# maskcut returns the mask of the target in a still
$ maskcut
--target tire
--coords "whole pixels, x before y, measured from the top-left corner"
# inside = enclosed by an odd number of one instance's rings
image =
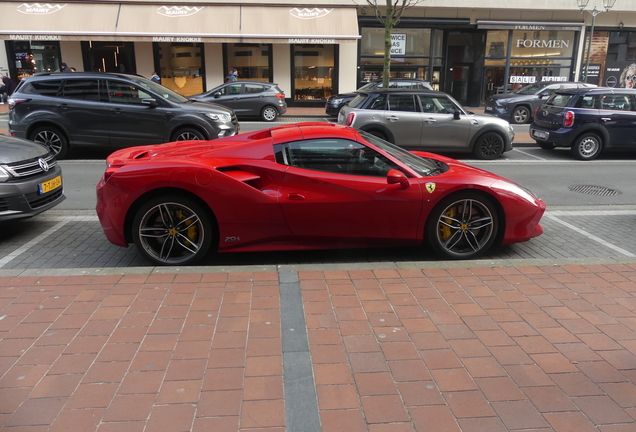
[[[261,118],[263,121],[270,122],[275,121],[278,116],[278,111],[275,107],[269,106],[267,106],[262,109],[261,114]]]
[[[579,160],[592,160],[599,156],[603,146],[601,138],[596,133],[585,133],[577,138],[572,145],[571,150],[573,157]]]
[[[54,153],[57,159],[62,159],[67,156],[70,150],[69,142],[65,135],[57,128],[53,126],[41,126],[33,131],[30,136],[30,140],[43,145],[47,147],[50,151]]]
[[[527,107],[523,106],[517,106],[513,111],[510,123],[515,124],[524,124],[529,122],[530,118],[530,111]]]
[[[194,128],[190,127],[184,127],[174,132],[172,136],[171,141],[179,141],[200,140],[206,140],[207,138],[198,130]]]
[[[447,197],[438,204],[429,215],[426,226],[425,237],[429,246],[438,254],[447,259],[472,259],[478,257],[489,249],[495,241],[499,228],[499,222],[498,215],[494,206],[486,197],[478,193],[465,191]]]
[[[494,132],[486,132],[478,138],[473,147],[473,153],[475,157],[481,160],[490,160],[498,158],[502,155],[504,148],[504,140],[500,135]]]
[[[216,236],[210,216],[199,204],[188,198],[174,195],[168,195],[151,199],[142,205],[137,211],[134,217],[132,227],[132,236],[135,244],[141,254],[154,263],[161,265],[188,265],[196,263],[207,254]]]
[[[536,140],[536,142],[541,149],[546,150],[550,150],[554,149],[554,144],[546,141],[542,141]]]

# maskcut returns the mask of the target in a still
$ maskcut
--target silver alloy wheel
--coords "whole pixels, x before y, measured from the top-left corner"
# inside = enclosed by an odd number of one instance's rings
[[[436,233],[439,244],[447,255],[457,258],[466,258],[476,255],[489,246],[495,231],[494,217],[489,208],[480,200],[469,198],[454,201],[442,211],[436,223]]]
[[[273,107],[269,106],[262,109],[262,119],[269,122],[273,121],[277,118],[278,114],[278,111]]]
[[[198,254],[206,238],[205,226],[199,215],[183,204],[174,202],[164,202],[151,207],[143,216],[138,226],[140,245],[148,255],[158,262],[168,265],[175,265],[182,264],[191,260]]]
[[[516,124],[523,124],[527,123],[528,120],[530,115],[529,110],[525,107],[516,107],[513,113],[513,122]]]
[[[59,135],[55,132],[51,130],[44,129],[39,132],[33,137],[33,141],[43,145],[50,149],[56,156],[59,154],[63,147],[63,142]]]
[[[596,157],[600,151],[601,145],[599,138],[595,135],[586,135],[576,143],[574,149],[576,156],[580,159],[592,159]]]
[[[203,140],[204,138],[200,136],[200,135],[193,131],[188,129],[183,131],[178,134],[175,141],[179,141],[198,140]]]

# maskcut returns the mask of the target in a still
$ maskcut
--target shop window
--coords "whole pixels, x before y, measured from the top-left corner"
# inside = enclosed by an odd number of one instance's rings
[[[81,41],[84,61],[84,69],[88,71],[129,73],[133,74],[136,73],[136,67],[134,49],[134,43],[130,42],[103,42]],[[71,67],[74,65],[67,65]]]
[[[153,44],[155,56],[155,65],[158,65],[157,73],[161,79],[160,84],[184,96],[188,96],[204,92],[204,85],[203,81],[204,71],[202,57],[203,44],[197,43],[185,43],[157,42]]]
[[[226,54],[228,72],[236,68],[238,79],[267,82],[272,82],[272,73],[271,68],[272,60],[271,56],[272,50],[272,44],[253,44],[240,43],[236,44],[225,44],[224,49]]]
[[[7,49],[7,53],[12,62],[8,65],[11,71],[11,75],[19,80],[25,77],[31,76],[37,73],[58,71],[61,64],[59,42],[11,41],[7,41],[6,45]]]
[[[305,100],[310,101],[325,100],[330,97],[333,91],[333,77],[335,69],[335,45],[292,45],[292,52],[294,76],[294,100]]]
[[[511,57],[549,58],[556,57],[566,57],[571,58],[573,54],[575,35],[575,31],[534,31],[514,30],[512,37],[512,44]]]

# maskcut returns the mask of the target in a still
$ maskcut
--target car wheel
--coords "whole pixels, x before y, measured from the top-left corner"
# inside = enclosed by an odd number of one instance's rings
[[[492,203],[483,195],[472,192],[461,192],[446,198],[439,203],[430,214],[426,228],[426,239],[434,251],[446,258],[453,259],[472,259],[484,253],[494,242],[499,228],[498,215]]]
[[[498,158],[503,153],[504,147],[504,140],[500,135],[494,132],[487,132],[480,136],[475,143],[473,150],[475,157],[482,160],[490,160]]]
[[[575,158],[581,160],[591,160],[596,158],[601,153],[602,147],[602,142],[599,136],[593,133],[585,133],[575,140],[571,148],[572,153]]]
[[[511,123],[516,124],[524,124],[528,122],[530,118],[530,112],[528,108],[523,106],[520,106],[515,108],[512,114],[511,119]]]
[[[278,113],[277,109],[271,106],[267,106],[262,109],[261,114],[261,120],[269,122],[274,121],[278,117]]]
[[[45,146],[52,152],[53,152],[58,159],[62,159],[69,153],[69,144],[67,139],[64,135],[58,128],[51,126],[42,126],[33,131],[30,136],[30,140]]]
[[[187,128],[182,128],[176,131],[173,135],[171,141],[179,141],[200,140],[206,140],[206,138],[199,130],[189,127],[185,127]]]
[[[164,265],[187,265],[195,263],[204,257],[209,250],[215,236],[211,219],[203,208],[192,200],[185,197],[173,196],[163,196],[149,200],[138,209],[134,217],[132,232],[134,242],[140,252],[147,258],[157,264]]]
[[[550,150],[554,149],[554,144],[546,141],[540,141],[538,140],[536,141],[540,148],[546,150]]]

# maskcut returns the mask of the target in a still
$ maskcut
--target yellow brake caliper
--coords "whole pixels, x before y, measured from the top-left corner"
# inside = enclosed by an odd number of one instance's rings
[[[198,228],[194,221],[191,221],[190,224],[187,229],[186,234],[188,238],[191,242],[196,242],[196,240],[198,236]],[[181,220],[187,219],[186,218],[183,213],[183,210],[178,210],[177,215],[177,217]]]
[[[452,235],[450,227],[446,225],[442,224],[440,224],[440,228],[441,238],[444,241],[448,241]],[[454,218],[455,214],[455,210],[456,209],[452,208],[445,213],[443,214],[450,218]],[[452,221],[451,219],[447,219],[443,221],[449,225],[452,225]]]

